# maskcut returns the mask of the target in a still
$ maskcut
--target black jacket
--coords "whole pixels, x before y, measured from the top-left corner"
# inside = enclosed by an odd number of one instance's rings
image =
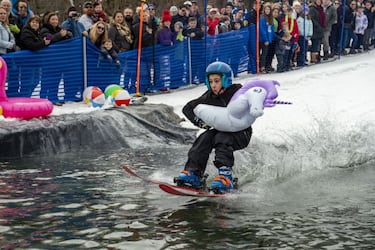
[[[26,49],[34,51],[41,49],[47,46],[45,43],[40,31],[36,31],[32,29],[31,28],[29,25],[25,25],[22,30],[21,33],[20,37],[21,45],[21,49]]]

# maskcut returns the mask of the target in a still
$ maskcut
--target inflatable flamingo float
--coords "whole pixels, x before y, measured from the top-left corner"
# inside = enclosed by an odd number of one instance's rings
[[[243,85],[242,88],[237,91],[230,101],[227,107],[221,107],[204,104],[199,104],[194,110],[194,114],[201,119],[208,125],[220,131],[229,132],[236,132],[247,128],[252,125],[256,118],[262,115],[264,107],[272,107],[278,104],[291,104],[290,102],[276,101],[278,94],[275,86],[280,85],[278,81],[272,80],[255,79]]]
[[[51,113],[53,109],[53,105],[50,101],[46,99],[34,98],[25,98],[21,97],[7,98],[5,90],[5,84],[7,76],[7,64],[1,56],[0,59],[0,114],[7,118],[31,119],[35,117],[43,117],[47,116]]]

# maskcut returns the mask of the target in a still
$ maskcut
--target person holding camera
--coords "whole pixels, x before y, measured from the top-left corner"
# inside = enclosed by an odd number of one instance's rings
[[[71,32],[73,37],[82,36],[86,36],[89,34],[88,33],[82,23],[79,22],[79,14],[74,6],[70,6],[72,7],[69,7],[67,12],[68,18],[62,23],[61,27],[66,30]]]

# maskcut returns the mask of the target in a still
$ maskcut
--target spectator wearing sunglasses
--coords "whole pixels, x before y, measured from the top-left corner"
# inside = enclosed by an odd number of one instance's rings
[[[90,2],[85,2],[82,7],[82,11],[83,15],[79,18],[79,22],[82,23],[86,31],[87,31],[91,28],[94,23],[93,18],[94,13],[93,4]]]
[[[15,5],[13,8],[13,15],[17,17],[17,18],[24,26],[33,15],[34,17],[34,15],[33,11],[29,8],[29,5],[27,0],[19,0]]]

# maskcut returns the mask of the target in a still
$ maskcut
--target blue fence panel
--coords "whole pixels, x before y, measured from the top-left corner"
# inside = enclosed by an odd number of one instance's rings
[[[53,102],[69,100],[81,100],[81,93],[83,89],[83,73],[82,39],[72,39],[53,44],[48,47],[35,52],[29,51],[20,51],[13,53],[3,55],[4,60],[8,63],[7,95],[10,97],[24,97],[39,96],[43,98],[47,98]]]
[[[138,57],[138,50],[132,50],[127,52],[119,53],[121,67],[116,66],[115,62],[104,56],[91,42],[81,38],[72,39],[53,44],[44,49],[34,52],[26,50],[2,55],[9,67],[7,91],[8,97],[28,97],[33,96],[47,98],[53,102],[82,100],[82,94],[84,87],[84,54],[86,59],[87,71],[87,86],[98,86],[103,90],[110,84],[119,84],[131,93],[136,93],[136,81]],[[256,73],[256,53],[255,24],[243,29],[208,37],[200,40],[187,39],[172,46],[155,45],[142,49],[140,61],[140,92],[145,93],[166,88],[174,88],[193,83],[204,83],[204,69],[209,63],[219,60],[228,63],[233,69],[235,76],[239,73],[246,71]],[[85,54],[83,53],[84,41],[86,46]]]

